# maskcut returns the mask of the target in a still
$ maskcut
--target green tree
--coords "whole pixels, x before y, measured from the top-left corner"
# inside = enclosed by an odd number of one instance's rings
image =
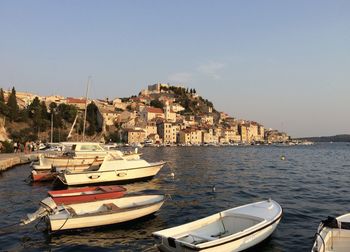
[[[19,107],[17,103],[16,92],[15,88],[13,87],[10,95],[9,95],[7,104],[8,108],[8,116],[10,120],[10,121],[14,121],[18,116],[19,111]]]
[[[101,132],[102,129],[100,127],[97,118],[98,109],[96,105],[94,103],[90,103],[87,107],[87,121],[89,124],[88,128],[86,130],[87,135],[93,135],[97,132]]]
[[[4,92],[2,88],[0,88],[0,102],[1,102],[5,103]]]
[[[152,100],[150,103],[151,106],[158,108],[163,108],[164,106],[164,105],[161,101],[157,100]]]
[[[5,103],[4,92],[2,88],[0,88],[0,113],[3,115],[7,116],[8,114],[8,108],[6,104]]]
[[[75,118],[77,113],[77,109],[76,106],[72,105],[63,104],[59,104],[57,108],[57,110],[61,117],[66,121],[70,123],[74,123],[73,122]]]

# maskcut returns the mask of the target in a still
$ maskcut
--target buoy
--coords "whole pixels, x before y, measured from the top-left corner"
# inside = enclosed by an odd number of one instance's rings
[[[212,191],[213,192],[217,191],[216,190],[215,184],[214,186],[213,184]]]
[[[285,156],[283,154],[281,157],[281,160],[285,160]]]
[[[175,174],[173,172],[171,173],[170,174],[171,176],[174,180]]]

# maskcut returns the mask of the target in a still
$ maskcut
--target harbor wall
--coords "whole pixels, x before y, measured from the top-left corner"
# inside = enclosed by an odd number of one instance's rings
[[[10,154],[0,154],[0,172],[5,171],[10,168],[15,167],[13,166],[29,163],[38,159],[38,155],[37,153],[31,154],[19,154],[14,153]]]

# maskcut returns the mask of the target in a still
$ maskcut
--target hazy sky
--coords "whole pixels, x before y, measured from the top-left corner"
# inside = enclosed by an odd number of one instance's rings
[[[151,83],[168,82],[175,85],[179,83],[196,89],[199,94],[212,101],[218,110],[226,112],[235,117],[258,121],[269,127],[285,131],[294,137],[350,133],[350,1],[323,0],[257,1],[250,0],[218,1],[191,0],[161,1],[150,0],[100,1],[75,0],[69,1],[0,1],[0,87],[7,89],[15,85],[17,91],[27,91],[45,95],[58,94],[66,96],[84,96],[88,76],[92,76],[90,96],[96,98],[132,96]]]

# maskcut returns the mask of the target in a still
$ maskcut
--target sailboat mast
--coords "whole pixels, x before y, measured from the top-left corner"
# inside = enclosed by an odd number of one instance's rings
[[[83,131],[83,138],[82,140],[84,143],[85,139],[85,131],[86,125],[87,109],[88,95],[89,87],[89,83],[91,78],[90,76],[88,77],[87,86],[85,100],[85,112],[84,116]]]

